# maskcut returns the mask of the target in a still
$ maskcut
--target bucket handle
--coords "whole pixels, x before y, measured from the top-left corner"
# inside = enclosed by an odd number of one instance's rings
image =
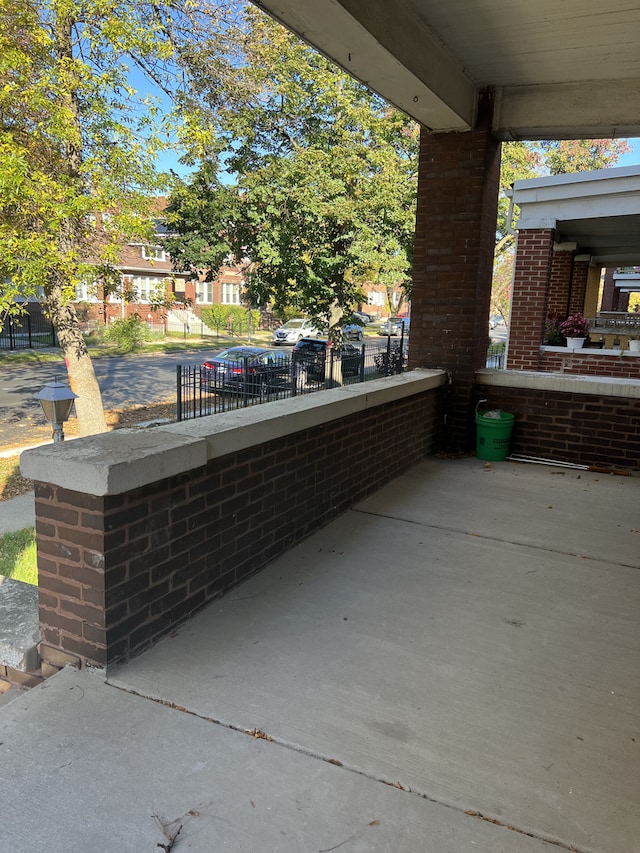
[[[488,402],[488,398],[484,398],[479,400],[478,401],[475,408],[475,414],[477,417],[478,413],[478,410],[480,405],[485,404]]]

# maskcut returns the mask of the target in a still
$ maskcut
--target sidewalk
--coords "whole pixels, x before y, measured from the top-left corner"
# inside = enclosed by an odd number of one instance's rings
[[[36,587],[0,576],[0,666],[9,666],[24,672],[39,665],[36,647],[39,641],[38,592]],[[0,501],[0,536],[34,526],[35,522],[34,492],[32,491],[7,500]],[[0,706],[7,704],[21,691],[15,685],[6,691],[6,683],[3,678],[0,687]],[[0,456],[7,458],[17,455],[27,448],[19,448],[14,450],[0,451]]]
[[[0,799],[3,803],[2,843],[13,853],[138,853],[168,844],[177,831],[174,852],[347,853],[543,853],[554,850],[602,853],[636,850],[640,829],[637,805],[640,682],[637,665],[640,564],[637,510],[640,480],[511,463],[487,465],[476,459],[450,461],[429,459],[382,489],[201,613],[144,654],[105,674],[67,669],[0,709]]]
[[[35,516],[34,495],[33,491],[13,498],[8,500],[0,501],[0,535],[35,526]]]

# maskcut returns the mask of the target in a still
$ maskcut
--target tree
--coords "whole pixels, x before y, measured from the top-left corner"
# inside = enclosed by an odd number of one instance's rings
[[[43,292],[43,303],[58,333],[72,387],[79,396],[76,403],[81,435],[106,430],[99,389],[72,302],[77,284],[112,266],[123,242],[150,240],[153,233],[154,197],[164,182],[155,169],[155,158],[170,134],[188,133],[197,111],[188,86],[196,67],[192,40],[212,46],[224,29],[216,8],[161,0],[0,0],[0,239],[3,249],[0,259],[0,310],[13,311],[19,298]],[[165,115],[159,98],[137,93],[133,80],[144,75],[171,99]]]
[[[249,257],[255,265],[247,295],[253,305],[273,303],[277,311],[293,305],[336,330],[343,312],[362,300],[362,284],[368,280],[409,283],[414,221],[418,135],[416,126],[268,17],[249,6],[246,11],[242,61],[236,62],[234,87],[217,107],[217,130],[226,144],[226,165],[238,181],[233,188],[221,186],[206,162],[189,186],[173,194],[169,208],[170,223],[182,236],[168,242],[168,249],[180,266],[216,276],[219,256],[228,251],[237,258]]]

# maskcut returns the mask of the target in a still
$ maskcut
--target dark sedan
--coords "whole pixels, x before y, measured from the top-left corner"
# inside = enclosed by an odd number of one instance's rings
[[[325,365],[328,344],[327,340],[312,338],[303,338],[293,347],[291,359],[294,367],[304,369],[309,380],[322,381],[325,376]],[[360,369],[362,357],[361,349],[344,341],[340,346],[332,348],[332,358],[340,360],[342,367],[342,373],[344,377],[357,375]]]
[[[202,382],[210,391],[225,391],[258,393],[285,385],[290,381],[290,357],[280,351],[270,350],[247,346],[235,346],[222,351],[204,362],[202,372]]]

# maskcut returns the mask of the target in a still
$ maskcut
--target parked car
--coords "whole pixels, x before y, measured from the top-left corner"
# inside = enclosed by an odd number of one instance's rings
[[[410,325],[410,317],[393,317],[385,321],[381,326],[380,335],[391,336],[395,336],[402,335],[404,325],[404,335],[408,334]]]
[[[314,337],[320,334],[318,330],[310,320],[302,318],[296,318],[290,320],[274,331],[272,340],[275,345],[294,344],[304,337]]]
[[[257,393],[285,385],[290,382],[290,357],[282,352],[247,346],[235,346],[224,350],[204,362],[201,377],[202,384],[209,390],[214,390]]]
[[[373,322],[375,318],[370,314],[364,312],[354,311],[350,313],[355,323],[360,323],[364,325],[368,325]]]
[[[324,379],[325,373],[325,365],[328,343],[327,339],[309,338],[303,338],[293,348],[291,356],[293,368],[303,368],[308,378],[314,381],[320,381]],[[343,342],[339,347],[333,347],[333,358],[340,358],[342,366],[342,376],[356,376],[360,369],[362,354],[361,349],[347,342]]]
[[[362,326],[357,323],[352,323],[344,326],[342,331],[345,338],[350,340],[363,341],[363,330]]]

